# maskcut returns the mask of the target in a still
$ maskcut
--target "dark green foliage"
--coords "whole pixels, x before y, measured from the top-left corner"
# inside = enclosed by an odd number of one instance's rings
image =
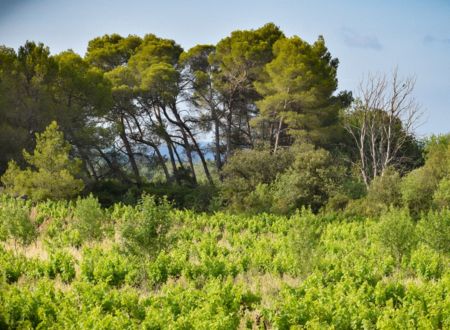
[[[150,184],[144,187],[144,191],[160,200],[166,198],[174,207],[182,209],[188,209],[200,212],[205,211],[210,211],[213,206],[214,198],[217,197],[217,187],[207,184],[199,184],[195,186],[191,186],[172,184],[167,184],[162,183],[158,184]]]
[[[317,148],[310,144],[299,144],[283,150],[278,150],[275,154],[265,150],[260,151],[256,150],[238,153],[231,158],[224,168],[224,182],[221,188],[222,196],[232,209],[236,211],[243,211],[251,213],[270,212],[285,214],[290,214],[304,206],[310,207],[316,212],[325,205],[328,199],[339,191],[339,186],[344,179],[345,172],[343,167],[338,165],[329,152],[324,149]]]
[[[221,189],[223,198],[233,208],[240,210],[244,210],[247,208],[246,197],[256,189],[261,184],[271,184],[276,178],[278,174],[282,173],[292,164],[294,157],[292,153],[287,150],[279,150],[275,155],[268,150],[246,150],[237,153],[230,158],[223,171],[224,180]]]
[[[38,201],[49,199],[63,199],[72,197],[81,192],[84,185],[82,180],[75,178],[79,171],[80,163],[79,159],[70,159],[71,144],[64,140],[64,136],[56,122],[53,121],[44,132],[36,134],[36,146],[32,155],[24,150],[23,155],[29,166],[25,170],[21,170],[13,160],[8,164],[8,168],[5,173],[1,178],[7,193],[14,196],[27,196],[33,200]]]
[[[91,187],[92,194],[96,197],[102,206],[108,207],[120,202],[133,205],[138,202],[143,192],[156,197],[158,199],[166,198],[171,202],[174,207],[181,209],[189,209],[197,211],[210,211],[213,206],[214,201],[218,196],[218,188],[209,184],[187,185],[182,185],[174,183],[161,182],[157,183],[149,183],[138,189],[122,183],[118,181],[108,180],[104,180],[97,183]]]
[[[115,67],[125,64],[131,56],[140,45],[142,41],[139,37],[130,35],[126,39],[117,34],[112,34],[110,35],[106,35],[92,39],[89,43],[87,49],[86,60],[94,66],[106,71],[110,70]]]
[[[372,204],[379,204],[384,205],[388,207],[393,206],[397,207],[401,205],[401,196],[400,187],[401,179],[399,173],[392,169],[387,169],[382,175],[375,178],[371,183],[368,190],[367,199],[367,203]]]
[[[274,59],[264,67],[264,74],[261,79],[255,82],[256,90],[263,96],[257,103],[262,115],[256,119],[260,122],[267,121],[275,135],[270,135],[271,142],[275,144],[275,151],[280,143],[280,138],[289,141],[281,130],[287,126],[289,135],[308,137],[313,141],[322,143],[329,142],[329,133],[334,132],[338,119],[339,105],[335,104],[337,100],[331,96],[337,88],[337,80],[336,76],[338,63],[338,59],[332,58],[325,45],[324,39],[321,35],[315,43],[309,44],[296,36],[290,38],[281,38],[273,45]]]
[[[291,166],[286,172],[279,175],[273,185],[273,192],[274,200],[273,211],[281,213],[289,213],[304,206],[310,206],[315,212],[324,205],[328,199],[338,188],[339,183],[343,179],[344,173],[343,168],[339,166],[328,151],[320,148],[316,148],[312,145],[308,144],[302,144],[292,147],[289,151],[295,154],[295,160]]]
[[[356,195],[343,186],[354,168],[357,151],[350,138],[344,134],[339,114],[354,101],[351,92],[338,91],[337,77],[338,59],[331,55],[322,36],[310,44],[297,36],[287,37],[273,22],[256,29],[234,31],[215,45],[198,45],[185,52],[175,41],[150,34],[144,36],[109,34],[90,40],[85,58],[69,50],[53,56],[45,45],[27,42],[17,52],[7,47],[0,47],[0,174],[10,160],[10,168],[3,176],[5,191],[15,195],[25,195],[35,200],[72,198],[80,193],[84,184],[86,188],[82,195],[92,192],[103,206],[110,206],[117,202],[134,205],[144,191],[161,199],[164,195],[178,208],[211,211],[225,205],[234,211],[290,213],[304,205],[311,206],[316,213],[331,198],[328,209],[343,209]],[[446,181],[440,182],[446,175],[445,165],[434,165],[435,153],[443,153],[447,142],[442,136],[429,139],[424,148],[429,164],[425,173],[412,172],[402,184],[402,200],[414,215],[431,207],[442,207],[448,204]],[[411,135],[398,153],[399,172],[402,176],[422,163],[422,144]],[[302,160],[302,149],[291,146],[313,142],[314,160]],[[47,125],[53,134],[48,133],[46,147],[42,142],[45,134],[38,135]],[[215,172],[207,156],[211,150],[214,154]],[[374,199],[398,199],[389,194]],[[395,121],[395,132],[401,129],[401,121]],[[332,177],[336,175],[342,179],[338,184]],[[200,143],[199,136],[211,139]],[[25,160],[31,165],[23,171]],[[431,169],[433,179],[426,181]],[[54,121],[59,123],[60,133],[55,126]],[[59,143],[63,135],[67,142]]]
[[[109,207],[117,203],[122,202],[127,203],[132,202],[132,203],[137,201],[137,195],[135,198],[134,193],[128,193],[130,186],[118,180],[102,180],[94,183],[89,187],[90,192],[96,197],[101,205],[105,207]],[[124,200],[125,195],[133,197],[132,201],[128,200]]]

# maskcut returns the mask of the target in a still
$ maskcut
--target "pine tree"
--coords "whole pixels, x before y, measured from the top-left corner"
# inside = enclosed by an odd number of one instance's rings
[[[10,161],[7,169],[1,180],[5,187],[5,191],[11,195],[20,196],[27,196],[33,200],[58,199],[70,198],[82,191],[84,187],[83,181],[75,177],[80,172],[80,159],[70,159],[71,146],[66,140],[65,142],[63,133],[60,131],[57,123],[54,120],[46,129],[43,133],[36,133],[36,146],[32,155],[23,149],[23,157],[30,166],[23,170],[19,167],[15,161]]]
[[[284,131],[295,136],[307,134],[309,138],[316,142],[317,138],[324,135],[324,130],[337,122],[339,109],[334,104],[336,100],[332,96],[337,87],[337,81],[336,74],[338,61],[332,57],[325,46],[324,40],[321,36],[312,46],[297,36],[278,40],[274,45],[274,59],[265,66],[264,77],[261,81],[255,82],[256,89],[263,98],[257,103],[261,115],[258,120],[269,124],[272,133],[271,142],[275,152],[280,143],[280,139]]]

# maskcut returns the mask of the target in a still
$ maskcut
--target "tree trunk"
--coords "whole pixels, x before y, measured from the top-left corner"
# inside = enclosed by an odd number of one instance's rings
[[[221,155],[220,150],[220,123],[218,117],[217,119],[217,115],[214,109],[214,124],[215,144],[215,162],[217,170],[220,171],[222,167]]]
[[[142,143],[153,148],[157,156],[159,164],[160,164],[163,169],[165,176],[167,181],[170,181],[170,174],[166,165],[165,160],[160,151],[157,145],[153,143],[150,141],[145,140],[142,138],[132,138],[137,142]]]
[[[225,159],[228,160],[229,156],[230,158],[231,150],[231,142],[232,122],[232,113],[230,108],[229,111],[227,115],[227,122],[225,130],[226,131],[225,135],[226,141],[226,148]]]
[[[176,119],[176,120],[171,119],[168,115],[165,109],[163,109],[167,119],[172,123],[176,125],[183,131],[188,134],[190,138],[194,145],[196,151],[199,156],[203,166],[205,174],[210,184],[213,184],[213,181],[207,165],[206,159],[204,157],[203,153],[200,148],[194,136],[188,126],[184,123],[179,114],[177,110],[175,105],[171,106],[171,110],[174,115]]]
[[[124,181],[122,182],[131,183],[129,178],[123,173],[121,169],[114,164],[102,150],[98,147],[96,147],[96,149],[99,153],[102,159],[106,162],[112,173],[117,174],[117,176],[121,178]]]
[[[194,166],[191,149],[188,138],[185,131],[182,128],[181,131],[183,138],[183,142],[185,147],[186,157],[187,155],[189,165],[191,170],[193,181],[196,185],[197,184],[197,180]]]
[[[138,167],[132,150],[131,145],[126,135],[123,116],[121,116],[119,126],[119,135],[123,142],[130,162],[135,179],[138,186],[139,188],[142,184],[142,181],[140,176]]]
[[[170,181],[170,175],[168,169],[166,165],[165,160],[160,151],[158,147],[155,146],[153,147],[156,153],[160,164],[163,169],[166,179],[166,181]]]
[[[276,153],[278,148],[279,142],[279,138],[280,136],[283,123],[283,118],[281,115],[279,122],[277,131],[275,141],[274,149],[274,153]]]

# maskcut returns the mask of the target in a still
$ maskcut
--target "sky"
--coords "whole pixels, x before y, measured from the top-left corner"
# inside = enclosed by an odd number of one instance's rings
[[[358,84],[367,74],[390,73],[397,66],[401,76],[414,76],[416,80],[415,96],[424,113],[418,132],[420,136],[450,132],[450,0],[380,0],[376,1],[346,0],[337,1],[327,0],[182,0],[141,1],[135,0],[120,1],[116,0],[0,0],[0,44],[16,49],[28,39],[48,45],[53,55],[69,48],[83,55],[90,39],[104,34],[118,33],[124,36],[134,34],[142,36],[149,33],[174,40],[186,49],[198,44],[214,44],[237,29],[255,29],[269,22],[273,22],[282,29],[287,36],[297,35],[309,42],[313,42],[322,34],[333,57],[337,57],[340,62],[338,72],[339,90],[356,90]]]

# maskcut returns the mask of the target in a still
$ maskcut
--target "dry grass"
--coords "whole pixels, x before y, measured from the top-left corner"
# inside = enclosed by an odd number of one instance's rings
[[[252,292],[257,293],[262,297],[261,306],[265,308],[271,306],[278,296],[280,291],[284,285],[295,287],[299,285],[301,281],[299,278],[295,278],[287,275],[280,276],[276,274],[267,273],[263,274],[248,272],[243,274],[239,274],[235,279],[235,284],[242,284],[246,288]]]
[[[14,244],[14,242],[10,240],[6,242],[2,243],[2,245],[6,250],[11,251],[15,253],[23,255],[29,259],[36,258],[42,260],[49,260],[49,255],[44,245],[43,241],[39,239],[27,246],[22,246],[18,244]]]
[[[301,278],[296,278],[286,275],[280,276],[277,274],[266,273],[262,274],[252,272],[248,272],[243,274],[239,274],[235,279],[235,283],[241,285],[248,290],[259,295],[262,298],[259,309],[242,311],[244,312],[239,325],[239,329],[248,329],[247,321],[252,324],[252,329],[272,329],[271,325],[264,317],[261,310],[266,308],[270,309],[275,301],[278,299],[280,291],[285,285],[295,287],[299,285],[301,281]]]

